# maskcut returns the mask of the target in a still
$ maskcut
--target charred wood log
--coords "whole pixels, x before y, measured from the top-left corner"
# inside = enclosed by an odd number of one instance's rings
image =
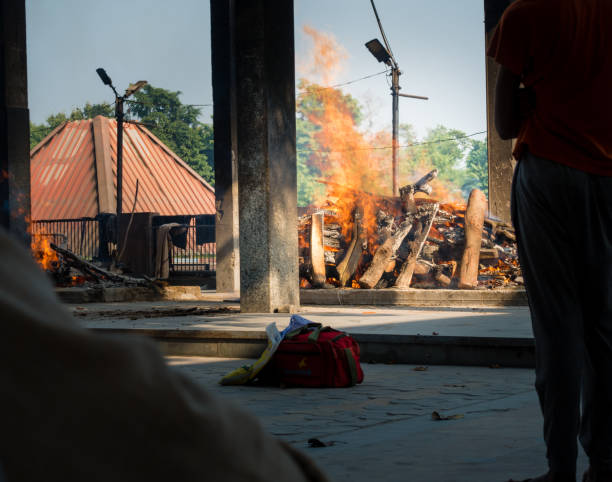
[[[378,247],[368,268],[358,282],[362,288],[372,288],[376,286],[392,258],[396,253],[405,238],[411,230],[413,226],[413,217],[409,215],[393,235],[389,237]]]
[[[415,213],[417,209],[414,195],[418,192],[422,192],[429,195],[432,191],[432,187],[428,183],[438,176],[438,170],[434,169],[413,184],[410,184],[400,188],[400,196],[402,204],[402,209],[407,213]]]
[[[429,262],[433,262],[435,257],[437,257],[440,250],[440,246],[436,244],[432,243],[430,244],[426,242],[423,247],[421,253],[421,259]],[[428,240],[429,242],[429,237]]]
[[[84,260],[70,250],[60,247],[50,242],[50,247],[56,251],[61,256],[66,264],[72,268],[97,281],[106,281],[128,285],[145,286],[150,288],[160,293],[163,291],[160,286],[158,280],[154,280],[147,277],[139,278],[135,278],[130,276],[122,275],[105,270],[89,262]]]
[[[353,236],[350,244],[343,259],[337,267],[338,274],[339,276],[340,286],[346,286],[353,276],[358,266],[364,251],[365,235],[365,231],[361,223],[362,215],[360,211],[356,210],[354,217]]]
[[[499,258],[499,253],[497,249],[495,248],[481,248],[480,251],[479,255],[479,259],[480,261],[485,260],[498,260]]]
[[[458,287],[461,289],[472,289],[477,286],[477,282],[481,244],[482,234],[485,215],[487,208],[487,199],[483,192],[475,188],[470,194],[467,206],[465,218],[465,243],[459,271],[459,278]]]
[[[515,232],[513,226],[507,224],[494,219],[489,218],[485,218],[484,222],[485,226],[491,230],[492,237],[495,239],[505,240],[515,244],[516,238]]]
[[[313,286],[318,287],[322,286],[325,282],[326,278],[323,231],[324,217],[323,213],[314,213],[312,215],[310,235],[310,261],[312,265],[312,273],[311,282]]]
[[[335,252],[333,251],[325,250],[324,253],[324,260],[326,265],[331,265],[336,266],[337,262],[338,258],[343,255],[344,251],[339,251]]]
[[[324,247],[332,248],[337,250],[340,249],[341,243],[341,228],[339,224],[330,225],[326,224],[324,220],[323,229],[323,243]]]
[[[447,288],[451,286],[452,281],[451,277],[447,276],[444,272],[444,266],[436,266],[433,271],[433,277],[437,284],[440,286]]]
[[[498,228],[495,234],[498,239],[501,237],[502,239],[504,238],[508,241],[512,243],[516,243],[516,236],[513,229],[503,226],[505,227]]]
[[[65,261],[68,265],[97,280],[105,280],[122,283],[138,283],[140,280],[123,276],[107,271],[92,264],[82,259],[70,250],[59,247],[51,242],[50,247],[63,257]]]
[[[410,286],[414,272],[416,263],[432,225],[434,219],[439,207],[439,203],[427,203],[422,205],[418,209],[420,212],[416,220],[416,224],[412,238],[408,243],[409,247],[409,254],[405,261],[395,282],[395,287],[400,288],[407,288]]]
[[[421,259],[416,262],[414,270],[414,275],[418,275],[423,276],[429,274],[434,268],[434,264]]]

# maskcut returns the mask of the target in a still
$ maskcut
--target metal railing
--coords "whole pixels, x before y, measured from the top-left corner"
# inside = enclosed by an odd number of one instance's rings
[[[186,232],[173,243],[170,259],[170,273],[197,273],[216,271],[216,257],[215,226],[214,225],[193,225],[185,226]]]
[[[36,245],[42,239],[47,239],[51,242],[59,246],[70,250],[83,259],[90,261],[98,257],[100,249],[100,236],[99,221],[91,218],[82,218],[78,219],[56,220],[40,220],[32,221],[31,226],[32,243]]]
[[[206,224],[193,224],[195,219],[187,220],[190,224],[184,226],[185,232],[178,236],[173,244],[170,259],[170,273],[195,274],[216,271],[216,251],[214,215],[200,217]],[[91,218],[81,218],[64,220],[39,220],[31,222],[31,236],[34,244],[44,239],[73,252],[78,256],[89,261],[100,259],[101,253],[101,229],[99,220]],[[112,253],[116,248],[115,244],[109,242],[106,247],[105,253]]]

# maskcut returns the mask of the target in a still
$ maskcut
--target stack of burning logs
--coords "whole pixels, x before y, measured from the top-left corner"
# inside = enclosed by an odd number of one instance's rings
[[[88,261],[83,259],[70,250],[56,245],[44,237],[40,242],[34,243],[32,247],[34,259],[51,278],[56,286],[60,287],[83,286],[124,286],[128,285],[137,286],[150,286],[152,280],[135,278],[107,270]]]
[[[300,287],[305,288],[323,288],[344,287],[369,289],[376,288],[441,288],[480,289],[518,286],[523,283],[516,252],[515,235],[512,227],[487,216],[487,199],[483,192],[476,189],[471,192],[467,206],[441,203],[428,197],[414,196],[418,193],[431,194],[432,189],[429,183],[437,176],[437,170],[433,170],[416,182],[400,189],[400,198],[384,196],[348,189],[350,201],[341,198],[336,202],[329,201],[320,209],[299,218],[300,260]]]

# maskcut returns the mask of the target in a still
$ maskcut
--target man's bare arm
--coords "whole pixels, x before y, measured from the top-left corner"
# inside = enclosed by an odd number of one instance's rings
[[[495,104],[495,126],[501,138],[506,140],[517,137],[521,126],[522,120],[519,98],[519,88],[521,81],[520,77],[501,65],[497,78]]]

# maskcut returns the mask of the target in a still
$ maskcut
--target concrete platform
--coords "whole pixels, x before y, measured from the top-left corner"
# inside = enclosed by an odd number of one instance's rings
[[[171,300],[175,301],[188,300],[192,301],[201,299],[201,290],[199,286],[168,286],[158,290],[146,287],[125,286],[113,287],[103,287],[74,287],[56,288],[56,293],[62,302],[70,304],[113,302],[146,301],[154,301]]]
[[[533,342],[528,309],[524,307],[482,308],[334,307],[304,306],[300,314],[313,321],[351,333],[360,343],[364,360],[382,363],[446,364],[457,365],[522,367],[533,367]],[[133,302],[129,303],[104,303],[70,307],[82,326],[106,333],[147,336],[156,339],[166,355],[258,358],[266,343],[264,327],[274,321],[280,330],[288,324],[290,314],[241,314],[238,305],[219,302]]]
[[[364,306],[302,306],[299,314],[311,320],[353,333],[425,336],[452,336],[518,338],[532,338],[532,332],[528,307],[454,308],[428,308]],[[111,328],[129,328],[179,330],[263,331],[269,322],[275,322],[279,328],[284,328],[289,322],[290,314],[261,314],[239,313],[239,304],[222,302],[182,301],[159,301],[155,302],[124,302],[92,303],[67,306],[86,327]]]
[[[437,337],[429,336],[389,335],[355,334],[353,336],[360,346],[361,358],[366,363],[392,363],[428,365],[444,365],[531,368],[535,366],[534,349],[534,340],[517,338]],[[264,332],[250,331],[178,330],[93,328],[98,333],[117,335],[145,336],[154,339],[163,353],[168,356],[184,356],[242,358],[258,359],[268,343]]]
[[[332,289],[326,290],[302,289],[300,293],[301,303],[305,305],[360,305],[383,306],[452,307],[464,306],[469,307],[494,306],[527,306],[526,292],[522,289],[504,290],[459,290],[437,289],[409,289],[401,290],[400,289]]]
[[[282,388],[249,386],[230,387],[217,385],[221,376],[249,361],[212,358],[173,358],[168,361],[175,369],[190,377],[203,388],[257,416],[265,430],[311,456],[335,482],[406,481],[439,482],[504,482],[511,478],[521,480],[546,472],[545,448],[542,436],[542,420],[533,384],[535,376],[533,370],[504,368],[500,369],[448,366],[430,366],[426,371],[416,371],[413,365],[362,364],[365,374],[364,383],[351,388],[333,389]],[[457,420],[433,421],[431,415],[434,410],[445,416],[457,415]],[[310,449],[307,440],[317,438],[330,446]],[[581,451],[578,462],[579,480],[588,462]]]
[[[357,289],[301,289],[300,294],[301,305],[350,305],[436,307],[472,307],[495,306],[527,306],[526,292],[520,289],[506,290],[432,290],[410,289],[406,290],[388,289],[375,290]],[[199,286],[168,286],[159,291],[143,287],[81,287],[57,288],[56,292],[63,302],[72,304],[81,303],[135,301],[187,300],[239,302],[239,293],[218,293],[213,290],[201,290]]]

